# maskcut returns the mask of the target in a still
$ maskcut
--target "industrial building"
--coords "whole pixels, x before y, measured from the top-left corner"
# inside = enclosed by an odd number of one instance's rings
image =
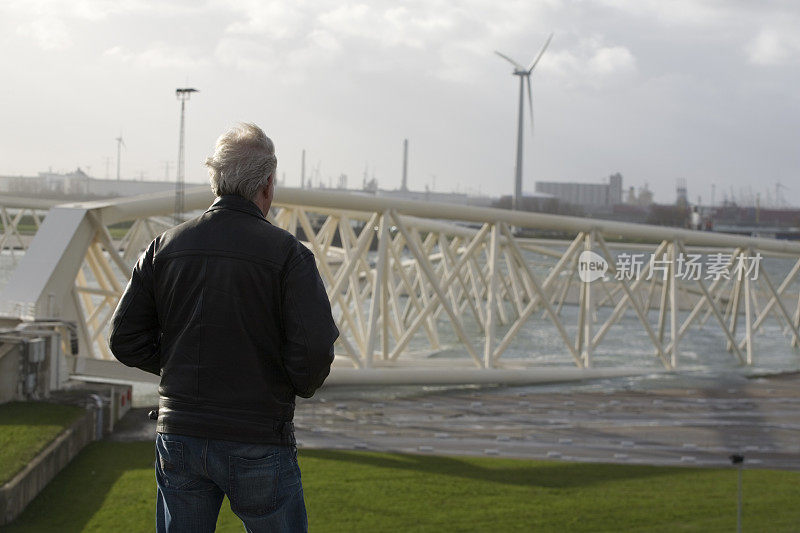
[[[568,182],[536,181],[535,192],[550,195],[561,202],[583,207],[590,212],[610,211],[614,205],[622,203],[622,176],[619,172],[609,176],[608,183],[588,183]]]
[[[37,176],[0,176],[0,193],[24,196],[66,197],[77,198],[108,197],[128,196],[142,194],[166,191],[175,191],[176,183],[172,181],[145,181],[125,179],[116,180],[110,179],[99,179],[88,176],[82,169],[78,168],[74,171],[69,173],[39,172]]]

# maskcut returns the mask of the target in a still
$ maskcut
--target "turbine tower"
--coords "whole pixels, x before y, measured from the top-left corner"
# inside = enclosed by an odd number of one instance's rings
[[[193,88],[176,88],[176,94],[177,98],[181,103],[180,130],[179,135],[179,149],[176,173],[176,188],[174,218],[176,224],[181,223],[184,207],[184,183],[185,165],[184,156],[185,150],[184,146],[185,114],[185,102],[190,99],[191,93],[200,92]]]
[[[118,182],[120,179],[120,171],[121,151],[121,147],[125,146],[122,136],[120,133],[120,136],[115,139],[118,145],[117,148],[117,167],[116,178]]]
[[[497,55],[510,62],[514,67],[513,75],[518,76],[520,80],[519,91],[518,123],[517,134],[517,145],[515,171],[514,193],[512,199],[512,209],[516,210],[521,207],[522,193],[522,174],[523,152],[523,127],[524,87],[527,82],[527,91],[531,123],[531,131],[533,135],[533,119],[532,96],[530,81],[530,75],[543,55],[554,35],[551,33],[539,53],[527,68],[521,65],[509,57],[495,50]]]

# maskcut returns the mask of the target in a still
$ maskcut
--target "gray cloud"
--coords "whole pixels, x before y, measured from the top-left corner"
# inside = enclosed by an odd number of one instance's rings
[[[491,52],[499,49],[527,65],[551,31],[556,36],[534,74],[535,136],[526,143],[525,188],[531,191],[535,179],[595,181],[619,170],[630,185],[650,184],[661,201],[672,200],[676,178],[688,178],[691,197],[708,197],[711,185],[740,194],[796,180],[800,163],[793,141],[800,132],[800,97],[796,94],[800,12],[792,3],[632,0],[517,2],[492,2],[483,0],[346,3],[318,0],[288,3],[251,0],[71,2],[11,0],[0,7],[2,44],[16,53],[0,56],[0,66],[18,73],[0,93],[14,108],[0,111],[0,118],[16,126],[0,134],[3,173],[34,173],[49,166],[66,169],[82,164],[102,177],[103,157],[113,155],[113,138],[124,128],[129,150],[123,160],[123,172],[162,178],[163,161],[176,158],[177,120],[173,89],[187,82],[201,89],[189,106],[187,175],[196,182],[205,180],[201,160],[222,128],[237,120],[256,120],[275,136],[283,171],[291,183],[297,183],[300,150],[306,148],[322,179],[345,172],[358,184],[366,164],[385,186],[398,186],[401,139],[411,138],[411,185],[419,189],[436,181],[437,188],[508,193],[512,184],[517,88],[508,65]],[[42,81],[58,77],[58,95],[44,92]],[[791,191],[793,202],[800,200],[800,191]],[[46,97],[53,107],[41,108]]]

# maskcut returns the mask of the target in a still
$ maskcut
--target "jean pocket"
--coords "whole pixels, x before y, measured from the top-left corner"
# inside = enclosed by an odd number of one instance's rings
[[[157,468],[160,480],[165,487],[177,489],[183,488],[191,483],[191,478],[188,474],[184,461],[183,446],[181,442],[157,438],[156,442],[157,458]]]
[[[264,458],[250,459],[238,457],[229,457],[230,487],[229,499],[233,510],[247,514],[261,515],[266,514],[274,510],[276,506],[279,468],[279,453],[272,453]]]

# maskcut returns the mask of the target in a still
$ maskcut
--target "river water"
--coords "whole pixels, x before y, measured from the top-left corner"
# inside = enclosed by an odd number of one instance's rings
[[[593,365],[599,367],[635,367],[644,369],[642,376],[601,380],[579,384],[538,386],[536,390],[564,390],[568,388],[596,390],[642,389],[675,386],[691,387],[715,382],[736,381],[753,374],[767,374],[800,370],[800,351],[791,348],[787,331],[772,318],[766,322],[754,339],[755,358],[753,367],[742,367],[734,355],[725,349],[726,335],[711,317],[703,327],[692,327],[680,342],[680,352],[677,372],[665,373],[646,332],[631,310],[612,328],[593,354]],[[523,328],[501,358],[510,362],[522,359],[542,367],[575,365],[554,325],[538,312]],[[445,348],[436,354],[427,353],[417,357],[464,359],[468,358],[450,327],[439,327],[440,341]],[[3,251],[0,255],[0,290],[6,285],[23,252]],[[562,320],[569,335],[574,336],[577,330],[578,308],[574,305],[565,305],[562,310]],[[773,283],[778,284],[792,263],[792,259],[779,259],[767,264]],[[464,324],[468,335],[475,339],[476,352],[482,353],[482,332],[476,323],[472,323],[465,317]],[[137,403],[150,403],[156,390],[152,385],[137,385]],[[383,397],[387,395],[412,393],[420,387],[394,388],[393,391],[365,389],[365,394]],[[422,353],[426,348],[425,335],[420,335],[410,346],[412,352],[417,349]],[[598,326],[611,314],[611,307],[598,309]],[[498,326],[497,338],[501,340],[509,326]],[[657,322],[657,311],[653,310],[650,315],[651,325]],[[739,332],[744,331],[743,316],[739,324]],[[681,322],[688,313],[684,311],[679,314]]]

